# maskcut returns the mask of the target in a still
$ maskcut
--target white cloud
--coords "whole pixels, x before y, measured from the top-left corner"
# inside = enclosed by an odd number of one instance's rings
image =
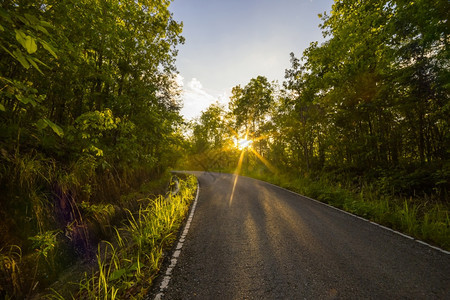
[[[226,92],[219,93],[211,91],[207,91],[203,86],[201,82],[197,78],[193,78],[184,86],[184,79],[181,75],[177,75],[177,80],[179,80],[179,85],[183,88],[183,92],[182,96],[183,100],[183,107],[180,113],[188,120],[200,116],[201,111],[205,110],[208,106],[217,101],[221,103],[228,103],[228,97]]]
[[[201,83],[198,79],[194,78],[193,77],[189,83],[188,82],[188,87],[193,91],[201,93],[206,93],[202,90],[203,88],[203,87]]]
[[[175,75],[175,81],[179,87],[183,88],[184,86],[184,78],[185,77],[181,76],[179,73]]]

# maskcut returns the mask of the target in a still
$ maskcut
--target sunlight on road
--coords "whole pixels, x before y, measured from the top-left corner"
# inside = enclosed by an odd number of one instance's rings
[[[237,167],[234,173],[234,175],[235,177],[233,186],[232,191],[229,202],[229,206],[231,206],[233,199],[236,186],[238,179],[239,174],[241,170],[244,154],[244,150],[242,150],[240,156]]]
[[[234,142],[234,146],[241,151],[238,163],[234,173],[235,178],[234,179],[233,186],[229,202],[229,206],[231,206],[233,200],[238,178],[241,172],[245,151],[247,151],[247,156],[251,152],[274,174],[278,173],[278,170],[266,159],[251,146],[255,142],[266,138],[264,135],[256,139],[249,138],[249,133],[248,129],[244,137],[240,138],[237,137],[237,133],[235,132],[236,136],[233,140]]]

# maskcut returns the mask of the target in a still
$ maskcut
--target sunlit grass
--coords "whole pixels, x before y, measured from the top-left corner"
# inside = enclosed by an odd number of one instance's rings
[[[163,256],[163,250],[170,246],[175,240],[177,232],[189,208],[189,204],[193,200],[197,185],[195,176],[188,176],[186,180],[180,180],[180,189],[178,194],[174,195],[170,194],[166,197],[160,196],[150,201],[148,205],[142,205],[136,213],[128,211],[128,225],[121,229],[115,228],[116,238],[114,243],[104,242],[99,247],[97,253],[97,263],[98,267],[91,275],[85,274],[85,278],[79,284],[80,290],[76,298],[89,299],[118,299],[138,293],[145,293],[145,285],[150,283],[159,270]]]
[[[162,263],[164,253],[176,239],[176,235],[189,209],[190,204],[194,197],[198,183],[194,176],[187,176],[185,180],[179,180],[179,192],[175,195],[169,193],[165,196],[141,199],[141,205],[137,211],[126,210],[128,215],[126,223],[120,228],[112,227],[113,237],[106,241],[102,241],[98,245],[95,257],[96,266],[84,273],[84,277],[74,285],[77,290],[67,291],[56,288],[50,288],[51,294],[41,296],[47,299],[142,299],[147,294],[153,280],[156,276]],[[96,213],[100,211],[108,211],[108,207],[90,205],[86,210]]]
[[[2,290],[8,294],[8,291],[11,295],[15,295],[19,297],[23,297],[22,285],[19,266],[22,259],[22,250],[19,246],[15,245],[8,246],[10,247],[0,249],[0,270],[7,284]]]

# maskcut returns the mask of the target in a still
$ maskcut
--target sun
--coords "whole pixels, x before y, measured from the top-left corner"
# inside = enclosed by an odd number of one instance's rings
[[[245,138],[234,138],[235,147],[239,149],[239,150],[243,150],[249,148],[253,142],[252,140]]]

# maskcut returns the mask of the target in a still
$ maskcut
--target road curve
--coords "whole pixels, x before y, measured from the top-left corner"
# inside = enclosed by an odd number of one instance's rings
[[[199,179],[200,191],[196,211],[168,287],[164,292],[163,299],[450,299],[450,255],[431,248],[332,208],[264,182],[245,177],[238,177],[228,174],[193,172]],[[159,288],[160,281],[154,285]],[[153,296],[159,291],[155,288]]]

